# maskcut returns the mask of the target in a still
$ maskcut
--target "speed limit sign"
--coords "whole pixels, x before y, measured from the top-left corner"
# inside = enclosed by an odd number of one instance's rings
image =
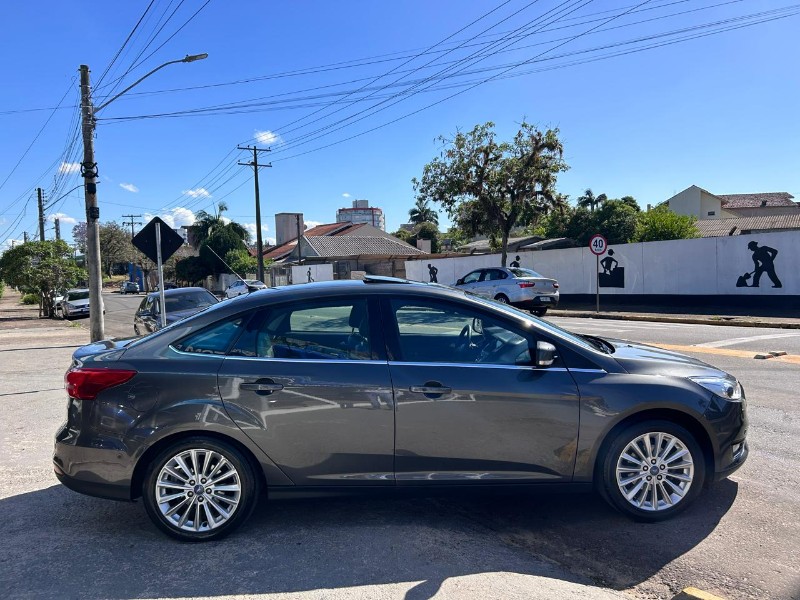
[[[607,249],[608,244],[606,239],[600,234],[596,234],[589,240],[589,247],[591,252],[596,255],[599,256],[605,253]]]

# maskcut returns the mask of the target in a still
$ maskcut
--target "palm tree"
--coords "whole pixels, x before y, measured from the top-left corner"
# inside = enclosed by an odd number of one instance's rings
[[[222,215],[228,208],[225,202],[219,202],[212,214],[204,210],[197,211],[194,226],[194,239],[195,247],[199,247],[212,236],[214,232],[223,229],[227,229],[243,240],[245,243],[249,242],[250,234],[243,226],[238,223],[225,219]]]
[[[412,224],[419,224],[425,222],[429,222],[438,226],[438,213],[430,207],[426,198],[418,198],[413,208],[409,212],[409,219]]]
[[[602,194],[595,196],[590,188],[587,188],[582,196],[577,199],[577,205],[588,209],[589,207],[591,212],[594,212],[595,208],[607,200],[606,194]]]

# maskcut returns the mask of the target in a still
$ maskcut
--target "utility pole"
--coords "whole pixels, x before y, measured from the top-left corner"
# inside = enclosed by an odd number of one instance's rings
[[[37,190],[38,212],[39,216],[39,233],[40,241],[45,241],[45,220],[44,211],[43,190],[39,187]]]
[[[28,234],[26,230],[24,233],[23,231],[23,237],[24,243],[28,243]]]
[[[134,221],[135,218],[141,218],[143,215],[121,215],[125,219],[130,219],[130,221],[124,220],[122,225],[126,225],[130,224],[131,228],[131,238],[135,237],[135,231],[134,229],[135,225],[142,225],[142,222]]]
[[[55,230],[55,234],[56,240],[61,240],[60,231],[60,221],[59,217],[54,219]]]
[[[260,201],[258,171],[259,167],[272,167],[271,163],[258,165],[258,152],[268,152],[272,149],[259,149],[254,144],[253,148],[240,146],[236,147],[241,150],[252,150],[253,154],[253,161],[244,163],[240,161],[238,164],[244,166],[252,166],[254,171],[255,195],[256,223],[256,229],[257,269],[257,279],[264,283],[263,237],[262,239],[261,218]]]
[[[102,296],[102,279],[99,240],[99,208],[97,202],[97,181],[98,173],[94,153],[94,108],[92,103],[89,70],[88,65],[80,65],[81,117],[84,152],[81,173],[84,179],[86,218],[87,227],[86,234],[86,262],[89,278],[90,304],[90,337],[92,342],[104,339],[104,308]]]

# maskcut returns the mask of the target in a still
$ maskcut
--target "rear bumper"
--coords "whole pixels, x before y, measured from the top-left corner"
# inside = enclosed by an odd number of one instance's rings
[[[57,433],[53,457],[53,467],[56,476],[62,484],[74,491],[92,496],[118,500],[131,500],[131,479],[133,467],[124,448],[119,446],[118,441],[93,438],[89,445],[85,445],[79,434],[65,423]]]
[[[559,295],[542,295],[531,298],[518,301],[512,301],[511,304],[516,307],[527,310],[538,308],[555,308],[559,302]]]

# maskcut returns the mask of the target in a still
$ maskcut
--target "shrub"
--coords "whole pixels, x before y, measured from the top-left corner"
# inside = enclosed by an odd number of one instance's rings
[[[23,296],[21,300],[22,304],[27,305],[39,305],[39,297],[37,294],[29,293]]]

